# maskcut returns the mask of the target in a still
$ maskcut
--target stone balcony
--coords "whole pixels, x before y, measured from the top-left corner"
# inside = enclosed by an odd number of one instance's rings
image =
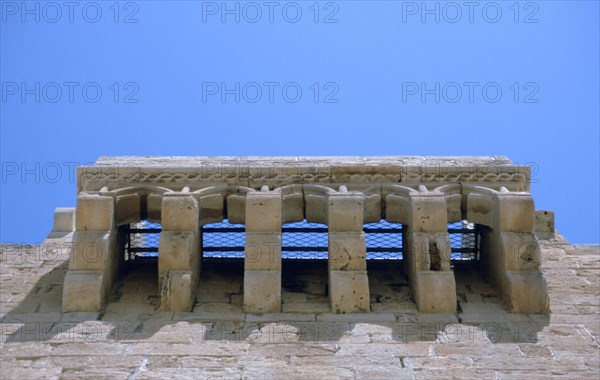
[[[55,218],[55,230],[73,234],[69,265],[64,282],[62,304],[64,312],[97,312],[103,308],[123,270],[125,260],[125,226],[142,221],[161,223],[158,250],[158,309],[162,311],[185,312],[192,310],[201,281],[203,226],[224,221],[245,225],[245,244],[242,304],[245,313],[269,313],[282,311],[282,225],[296,222],[320,223],[327,226],[327,294],[330,311],[334,313],[371,312],[371,300],[364,224],[383,222],[402,224],[402,269],[417,307],[420,312],[457,313],[457,287],[451,261],[451,245],[447,228],[448,223],[465,221],[474,225],[478,232],[478,270],[498,293],[506,310],[518,313],[548,313],[547,284],[540,271],[540,250],[534,231],[536,216],[533,200],[529,192],[530,172],[529,167],[516,165],[504,157],[102,157],[93,166],[77,168],[77,209],[58,209]]]

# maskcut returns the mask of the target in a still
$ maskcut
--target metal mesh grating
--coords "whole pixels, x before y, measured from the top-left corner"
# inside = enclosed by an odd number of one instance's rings
[[[382,219],[379,223],[371,223],[363,225],[363,231],[365,232],[367,255],[367,260],[375,260],[388,259],[397,260],[402,259],[402,224],[394,223],[390,223]]]
[[[309,223],[305,221],[285,224],[282,227],[282,259],[327,259],[328,253],[328,240],[327,225],[316,223]]]
[[[127,239],[125,243],[125,250],[126,260],[133,260],[137,258],[150,258],[157,257],[158,255],[159,238],[161,230],[161,224],[150,222],[145,220],[137,223],[132,223],[127,226]]]
[[[328,259],[328,232],[325,224],[303,222],[289,223],[282,226],[282,259]],[[203,240],[203,256],[211,258],[243,258],[245,245],[245,226],[241,224],[229,224],[226,219],[225,222],[209,224],[202,227]],[[372,260],[402,260],[402,225],[381,220],[377,223],[365,224],[363,228],[366,237],[367,259]],[[125,260],[134,260],[138,258],[158,258],[158,246],[161,229],[161,224],[147,221],[126,225]],[[448,224],[448,230],[451,246],[451,260],[456,261],[478,260],[478,235],[474,224],[465,221]]]
[[[202,228],[202,245],[203,257],[208,258],[244,258],[245,236],[245,226],[242,224],[232,224],[225,220],[223,222],[204,225]]]
[[[457,261],[461,261],[476,260],[478,257],[478,241],[477,232],[474,224],[465,220],[448,224],[448,231],[451,247],[451,259]]]

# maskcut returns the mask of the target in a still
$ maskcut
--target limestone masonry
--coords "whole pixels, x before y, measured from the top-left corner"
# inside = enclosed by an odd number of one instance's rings
[[[53,230],[40,245],[0,243],[0,379],[322,379],[570,379],[598,379],[600,372],[600,246],[573,246],[555,231],[552,211],[535,210],[529,192],[530,170],[501,157],[123,157],[99,159],[95,165],[78,169],[77,209],[56,208]]]
[[[93,166],[77,168],[77,209],[56,209],[55,231],[73,232],[68,271],[65,276],[62,297],[62,312],[98,312],[105,306],[122,271],[124,258],[122,226],[145,220],[161,224],[158,253],[158,311],[192,312],[201,278],[202,248],[201,226],[225,220],[245,225],[245,248],[243,283],[243,311],[257,314],[282,311],[282,273],[281,244],[283,224],[303,221],[327,224],[328,242],[327,284],[330,312],[335,313],[364,313],[372,311],[363,224],[384,221],[402,224],[403,266],[418,311],[432,313],[457,313],[457,289],[455,275],[451,269],[451,246],[447,229],[448,223],[463,221],[476,225],[479,232],[479,270],[483,277],[497,290],[506,311],[525,314],[543,314],[549,311],[548,289],[540,270],[541,254],[533,227],[551,219],[548,214],[536,213],[529,189],[530,171],[528,167],[516,165],[504,157],[400,157],[101,157]],[[553,224],[549,221],[546,232],[552,233]]]

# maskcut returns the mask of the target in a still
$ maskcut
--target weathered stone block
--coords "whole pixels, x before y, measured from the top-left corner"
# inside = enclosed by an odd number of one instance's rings
[[[329,232],[329,243],[328,262],[330,270],[340,270],[361,271],[366,270],[366,245],[364,233],[346,232]]]
[[[447,230],[447,209],[445,200],[443,196],[412,196],[410,204],[410,224],[414,232],[439,232]]]
[[[245,270],[281,270],[281,234],[276,232],[246,232],[245,253],[245,258],[244,262]]]
[[[184,270],[188,270],[192,269],[192,264],[196,262],[199,251],[199,245],[196,239],[196,234],[193,232],[184,232],[162,231],[160,235],[159,244],[159,253],[158,258],[160,271],[164,273],[166,271],[175,269]]]
[[[548,233],[554,236],[555,232],[554,212],[547,210],[535,210],[535,233]]]
[[[169,270],[163,279],[161,291],[161,303],[159,309],[162,310],[176,312],[188,312],[192,310],[195,301],[194,276],[191,270]]]
[[[449,223],[460,221],[462,218],[462,213],[461,209],[462,203],[462,194],[453,194],[445,196],[446,205],[447,209],[447,217]]]
[[[262,192],[253,192],[246,195],[246,205],[245,214],[246,228],[251,231],[277,231],[281,229],[282,221],[282,197],[280,193]]]
[[[149,221],[159,222],[161,221],[162,201],[163,196],[155,194],[149,194],[146,201],[147,217]]]
[[[504,252],[503,262],[505,270],[538,270],[541,263],[541,255],[539,245],[535,235],[528,233],[505,232],[501,232],[502,243],[500,247],[492,247],[493,250],[492,255],[502,255],[502,252],[498,252],[498,248]]]
[[[69,268],[73,270],[93,270],[104,271],[107,266],[110,262],[110,258],[113,242],[111,233],[99,232],[87,232],[77,231],[73,234],[72,249]]]
[[[53,232],[71,232],[75,230],[75,216],[76,208],[56,208],[54,214]]]
[[[158,285],[160,290],[167,286],[165,282],[169,272],[173,270],[188,271],[191,273],[191,287],[195,288],[197,284],[200,270],[200,241],[198,233],[189,231],[180,232],[168,231],[161,231],[158,246]]]
[[[117,196],[116,205],[116,212],[115,210],[117,226],[128,223],[135,223],[140,221],[141,217],[140,213],[141,209],[141,205],[140,196],[137,194],[129,194],[125,195]]]
[[[227,196],[227,218],[230,223],[241,224],[245,224],[245,205],[246,199],[244,195],[239,195],[235,194]]]
[[[199,205],[200,209],[199,213],[200,217],[200,224],[204,225],[205,224],[221,222],[223,220],[224,204],[224,199],[223,195],[219,194],[212,194],[214,195],[203,196],[200,200]]]
[[[547,292],[547,287],[546,282],[541,272],[537,271],[506,271],[506,275],[505,288],[503,292],[504,302],[510,311],[514,313],[533,314],[544,314],[549,312],[549,302]]]
[[[318,223],[327,224],[328,210],[328,199],[326,196],[319,194],[311,194],[309,193],[305,195],[305,203],[306,221],[313,223]]]
[[[281,271],[246,270],[244,274],[244,299],[243,304],[244,312],[258,314],[270,312],[281,312]]]
[[[375,223],[379,222],[382,218],[382,198],[380,194],[371,194],[369,195],[365,195],[363,203],[364,203],[363,216],[363,223]]]
[[[294,193],[294,194],[283,195],[282,219],[282,223],[286,223],[300,221],[304,220],[304,202],[302,193]]]
[[[450,270],[451,248],[449,239],[447,233],[412,233],[404,244],[407,244],[407,248],[406,260],[408,265],[412,267],[412,270],[424,270],[445,271]]]
[[[169,197],[165,196],[162,201],[161,221],[163,230],[174,231],[195,231],[198,229],[199,217],[199,210],[197,200],[191,196],[173,196]]]
[[[502,231],[523,232],[533,232],[535,221],[535,210],[532,197],[528,195],[505,195],[499,194],[498,199],[497,210],[495,210],[495,214],[498,219],[497,227]]]
[[[407,224],[409,221],[409,199],[406,197],[393,194],[386,195],[386,207],[385,214],[386,220],[390,222],[397,223]]]
[[[328,200],[328,227],[330,231],[340,232],[351,231],[361,231],[363,224],[363,195],[359,195],[351,193],[337,193],[333,194],[330,194]]]
[[[413,294],[419,311],[427,313],[456,313],[457,298],[456,295],[456,287],[454,273],[449,271],[417,271],[415,278],[415,286],[413,290]]]
[[[63,290],[62,306],[63,312],[92,312],[99,311],[104,303],[105,293],[104,277],[102,272],[98,271],[80,271],[68,270],[65,276]]]
[[[485,225],[489,227],[494,227],[494,202],[490,195],[473,193],[468,195],[467,202],[467,218],[470,222]]]
[[[329,289],[330,305],[332,313],[345,313],[366,312],[370,312],[370,299],[367,271],[345,271],[329,270]]]
[[[93,195],[80,195],[77,200],[76,223],[76,229],[79,231],[109,231],[113,229],[114,223],[114,201],[112,197]]]

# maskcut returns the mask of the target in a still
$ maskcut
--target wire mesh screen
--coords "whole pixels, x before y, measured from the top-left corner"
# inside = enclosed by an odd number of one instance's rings
[[[125,255],[126,260],[134,260],[137,258],[154,258],[158,256],[159,237],[162,225],[144,220],[137,223],[132,223],[127,226],[127,238],[125,242]]]
[[[202,247],[203,257],[208,258],[243,258],[245,245],[245,226],[242,224],[232,224],[225,220],[223,222],[204,225],[202,228]]]
[[[317,223],[310,223],[305,220],[300,222],[284,224],[282,227],[282,259],[327,259],[328,253],[328,230],[326,225]]]
[[[328,230],[325,224],[303,222],[289,223],[282,226],[282,259],[328,259]],[[204,257],[213,258],[243,258],[245,246],[245,226],[241,224],[231,224],[225,219],[222,223],[209,224],[202,227],[202,249]],[[363,231],[365,232],[367,256],[367,260],[402,260],[402,225],[381,220],[377,223],[364,224]],[[161,224],[147,221],[126,225],[125,256],[126,260],[134,260],[138,258],[158,258],[158,249]],[[479,251],[477,230],[474,224],[465,221],[448,224],[448,230],[451,246],[451,260],[456,261],[477,260]]]
[[[448,231],[451,247],[451,259],[455,261],[463,261],[476,260],[478,257],[478,241],[477,232],[474,224],[464,220],[457,222],[448,224]]]
[[[372,260],[389,259],[398,260],[402,259],[402,224],[394,223],[390,223],[382,219],[379,223],[371,223],[363,225],[363,231],[365,232],[367,255],[367,260]]]

